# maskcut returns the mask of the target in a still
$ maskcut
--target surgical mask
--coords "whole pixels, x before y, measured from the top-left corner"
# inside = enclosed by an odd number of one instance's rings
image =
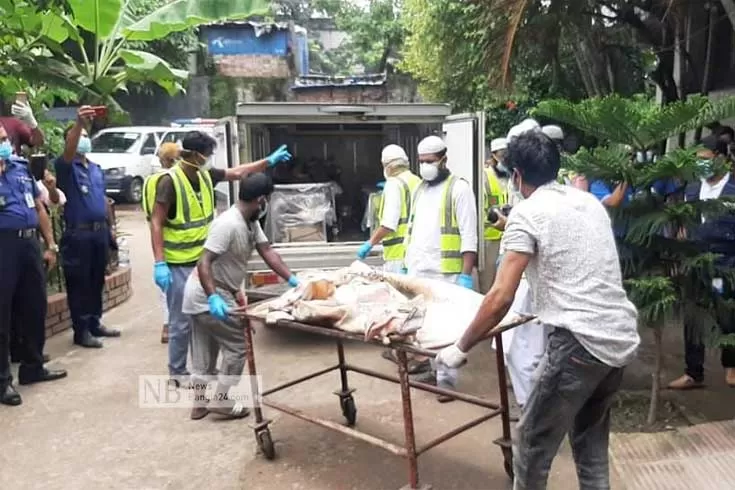
[[[520,189],[520,184],[516,184],[516,179],[512,178],[515,176],[511,176],[510,181],[510,189],[511,191],[518,200],[522,200],[525,198],[524,197]],[[519,178],[520,181],[520,175],[518,178]],[[517,175],[519,174],[515,174],[513,175]]]
[[[91,152],[91,141],[89,137],[85,136],[81,136],[78,142],[77,153],[83,155]]]
[[[261,202],[260,209],[258,216],[258,220],[259,220],[263,219],[266,215],[268,211],[268,203],[267,201],[262,203]]]
[[[265,217],[268,211],[268,205],[267,201],[260,203],[259,208],[258,210],[254,211],[250,218],[251,223],[252,222],[259,221]]]
[[[12,146],[10,142],[6,140],[0,144],[0,160],[8,160],[11,156],[13,152],[13,150]]]
[[[505,174],[509,174],[510,173],[509,171],[502,161],[498,161],[497,166],[497,170]]]
[[[700,177],[704,179],[708,179],[715,175],[714,168],[712,159],[700,159],[698,162],[699,171],[700,173]]]
[[[438,167],[434,164],[428,163],[420,163],[420,174],[423,180],[432,181],[436,179],[439,175],[439,171]]]

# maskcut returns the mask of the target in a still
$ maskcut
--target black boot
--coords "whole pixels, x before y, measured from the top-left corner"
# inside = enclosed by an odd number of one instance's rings
[[[88,332],[84,332],[80,337],[75,337],[74,344],[87,348],[103,348],[103,343]]]
[[[8,385],[4,387],[0,387],[0,404],[12,406],[17,406],[22,404],[22,399],[19,393],[15,389],[12,384],[8,384]]]

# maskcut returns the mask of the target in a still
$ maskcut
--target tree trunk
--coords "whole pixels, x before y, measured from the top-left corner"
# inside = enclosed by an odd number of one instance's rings
[[[712,52],[713,48],[716,18],[717,11],[713,8],[710,8],[707,24],[707,41],[705,51],[704,67],[700,92],[703,95],[708,96],[711,76]],[[698,127],[695,132],[695,141],[699,142],[701,139],[703,129],[702,127]]]
[[[656,422],[657,417],[660,393],[660,388],[661,374],[663,366],[663,356],[662,333],[663,325],[658,325],[653,328],[655,344],[655,362],[654,371],[652,374],[652,378],[651,393],[649,409],[647,420],[647,424],[650,426]]]

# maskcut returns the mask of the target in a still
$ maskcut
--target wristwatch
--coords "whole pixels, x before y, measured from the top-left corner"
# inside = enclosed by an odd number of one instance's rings
[[[59,246],[56,244],[54,244],[50,246],[49,245],[48,250],[55,252],[53,253],[58,253],[59,251]]]

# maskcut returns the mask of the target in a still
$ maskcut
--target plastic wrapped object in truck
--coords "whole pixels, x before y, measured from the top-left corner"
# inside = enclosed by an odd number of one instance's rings
[[[268,213],[266,219],[266,233],[272,243],[327,241],[326,229],[333,226],[337,220],[335,205],[335,196],[342,192],[339,186],[333,183],[322,183],[320,184],[298,184],[276,185],[270,199]]]

